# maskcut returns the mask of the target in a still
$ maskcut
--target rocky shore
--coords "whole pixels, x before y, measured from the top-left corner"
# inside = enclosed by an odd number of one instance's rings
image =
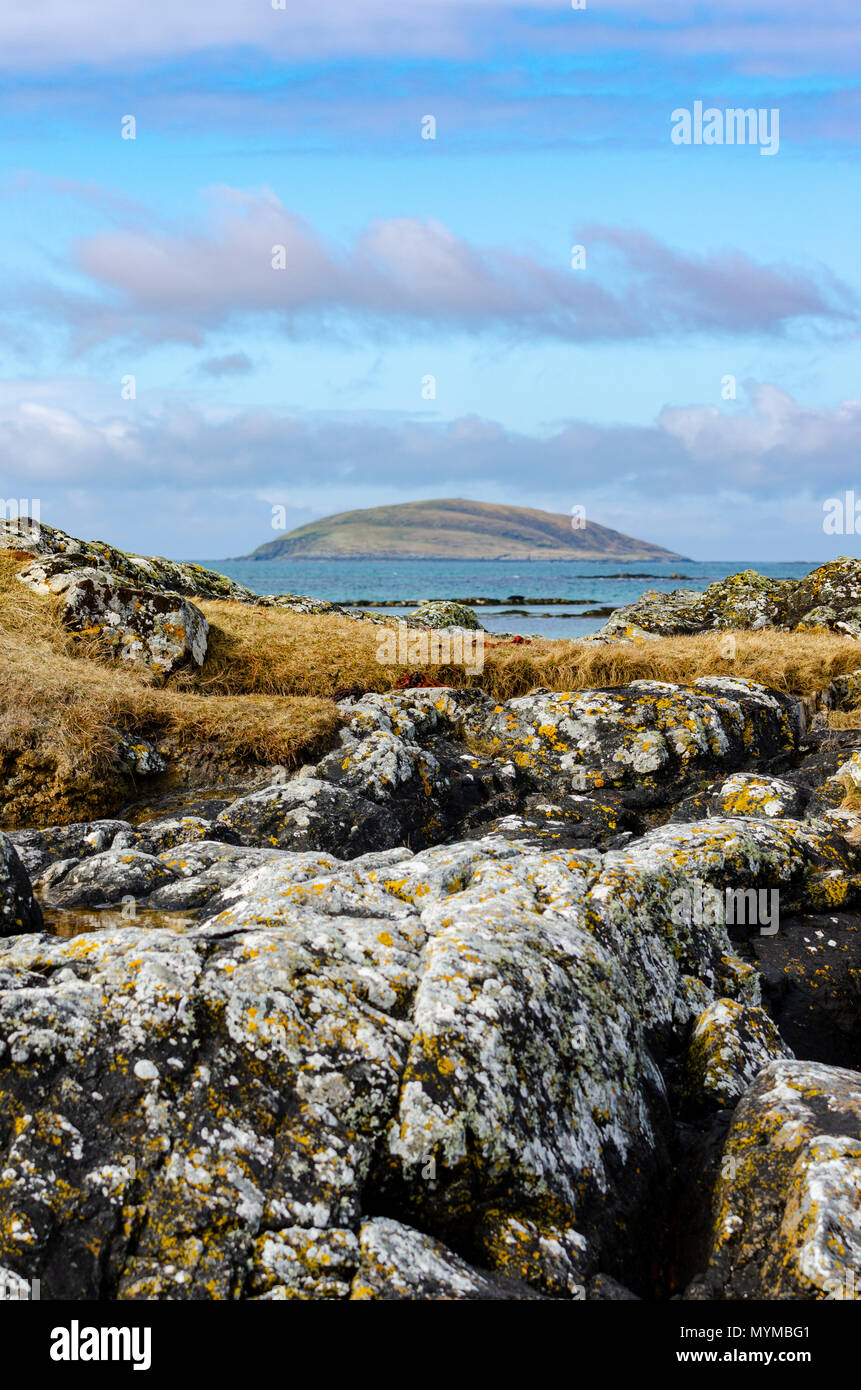
[[[804,696],[730,674],[677,683],[640,679],[598,689],[535,689],[511,700],[448,685],[352,694],[336,701],[338,727],[313,763],[257,768],[243,786],[202,779],[180,799],[79,822],[15,825],[0,834],[0,1279],[40,1281],[42,1298],[341,1300],[813,1299],[855,1297],[861,1253],[861,728],[828,726],[861,699],[861,650],[857,669]],[[207,598],[327,615],[332,606],[289,595],[262,600],[208,571],[85,544],[45,526],[31,543],[8,528],[2,543],[21,560],[16,582],[45,597],[69,631],[104,645],[104,660],[144,664],[161,682],[206,666],[208,623],[198,604]],[[743,575],[692,599],[651,595],[609,620],[602,640],[625,644],[673,631],[830,628],[854,648],[861,601],[861,565],[846,560],[788,588]],[[133,730],[125,733],[141,785],[165,772],[163,753]],[[476,624],[467,613],[432,604],[415,622]]]

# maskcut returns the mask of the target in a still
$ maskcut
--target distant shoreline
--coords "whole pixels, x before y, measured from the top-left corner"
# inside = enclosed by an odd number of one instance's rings
[[[433,563],[516,563],[520,564],[541,563],[566,563],[579,562],[592,564],[679,563],[698,563],[690,557],[675,554],[664,561],[652,555],[617,556],[594,556],[578,552],[567,555],[532,555],[526,556],[503,554],[493,556],[445,555],[430,556],[416,553],[407,553],[398,555],[373,553],[350,554],[336,553],[307,555],[293,554],[270,556],[252,553],[224,558],[222,562],[235,563],[239,562],[248,563],[342,562],[347,563],[363,562],[386,563],[412,562]]]

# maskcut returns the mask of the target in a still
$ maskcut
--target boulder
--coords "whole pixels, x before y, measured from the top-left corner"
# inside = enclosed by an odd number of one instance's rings
[[[103,542],[85,542],[47,524],[24,519],[20,523],[0,517],[0,549],[29,552],[36,557],[65,562],[73,569],[99,569],[132,585],[191,597],[258,603],[259,599],[250,589],[220,574],[190,562],[179,562],[157,557],[144,557],[122,551]]]
[[[437,1240],[391,1219],[377,1218],[363,1223],[359,1236],[359,1266],[353,1279],[350,1294],[352,1300],[466,1301],[535,1300],[543,1296],[525,1285],[479,1272]]]
[[[346,857],[353,857],[374,848],[388,848],[399,843],[401,832],[397,818],[387,809],[350,790],[313,777],[303,776],[285,784],[279,783],[239,798],[218,815],[215,824],[216,830],[230,830],[241,845],[300,850],[320,849]]]
[[[34,897],[30,880],[13,843],[7,835],[0,833],[0,937],[14,937],[20,933],[39,932],[43,926],[41,909]]]
[[[712,792],[708,802],[709,815],[732,816],[748,816],[767,819],[799,817],[803,808],[803,798],[799,788],[779,778],[756,773],[743,773],[739,772],[724,781]]]
[[[113,904],[129,897],[136,898],[147,897],[156,889],[174,878],[172,871],[158,859],[140,852],[111,849],[80,860],[62,860],[49,866],[35,882],[44,902],[52,907],[69,908]]]
[[[792,1051],[781,1038],[774,1023],[764,1010],[735,1000],[718,999],[702,1013],[694,1025],[686,1066],[685,1091],[699,1109],[732,1108],[769,1060],[792,1057]]]
[[[73,938],[19,935],[0,944],[0,1035],[6,1042],[0,1125],[6,1146],[0,1184],[0,1263],[22,1277],[41,1278],[43,1297],[196,1298],[348,1297],[362,1287],[381,1297],[473,1297],[476,1287],[574,1299],[597,1272],[643,1293],[665,1221],[664,1177],[672,1120],[660,1067],[666,1047],[680,1047],[691,1020],[716,998],[756,999],[755,980],[736,958],[722,926],[670,925],[667,905],[678,864],[656,881],[654,853],[622,879],[613,856],[544,853],[497,837],[422,851],[397,848],[343,862],[321,853],[262,852],[197,841],[152,858],[112,850],[58,868],[58,892],[74,874],[78,893],[160,870],[186,886],[235,855],[235,880],[201,908],[200,921],[168,932],[130,924]],[[362,1227],[381,1199],[407,1232]],[[422,1282],[430,1255],[439,1283]]]
[[[725,678],[702,678],[687,686],[639,680],[620,687],[566,693],[538,692],[498,705],[477,729],[496,755],[512,760],[526,784],[541,790],[586,792],[601,799],[607,789],[621,792],[624,805],[648,807],[679,800],[693,783],[718,767],[740,767],[752,759],[765,759],[797,748],[807,721],[801,700],[771,691],[753,681]]]
[[[426,600],[419,603],[410,615],[410,625],[427,627],[435,629],[450,628],[459,628],[469,630],[483,630],[473,610],[465,605],[451,600]]]
[[[861,637],[861,561],[842,557],[822,565],[800,580],[772,580],[750,569],[714,582],[703,592],[677,589],[667,594],[648,590],[635,601],[615,611],[597,635],[601,638],[683,635],[716,630],[759,630],[770,627],[791,630],[831,629],[856,638]]]
[[[50,559],[33,563],[18,574],[18,579],[41,592],[54,594],[60,598],[62,620],[70,630],[100,642],[118,660],[132,664],[143,663],[166,677],[183,666],[202,667],[206,654],[209,625],[200,610],[187,599],[158,589],[134,585],[106,571],[90,568],[76,568],[67,559]]]
[[[106,819],[59,826],[6,832],[8,840],[14,845],[30,877],[38,877],[51,864],[61,860],[78,859],[99,853],[111,847],[117,836],[124,833],[134,834],[132,828],[127,821]]]
[[[708,1270],[688,1288],[688,1299],[856,1299],[861,1246],[861,1073],[804,1061],[778,1060],[769,1063],[745,1092],[736,1109],[724,1150],[714,1197],[713,1241]]]

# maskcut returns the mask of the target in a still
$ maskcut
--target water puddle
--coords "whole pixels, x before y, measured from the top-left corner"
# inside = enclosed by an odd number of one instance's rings
[[[115,907],[66,909],[43,907],[45,930],[52,935],[65,938],[93,932],[131,928],[162,929],[181,932],[196,924],[197,916],[194,912],[175,912],[138,908],[133,917]]]

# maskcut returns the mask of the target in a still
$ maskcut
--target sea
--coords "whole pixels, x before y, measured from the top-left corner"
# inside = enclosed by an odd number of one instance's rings
[[[347,605],[370,600],[383,612],[404,616],[408,610],[396,605],[428,599],[495,599],[494,605],[477,609],[480,621],[489,632],[575,639],[597,631],[607,619],[592,610],[618,607],[631,602],[647,589],[669,592],[677,587],[701,591],[714,581],[746,569],[777,579],[801,578],[822,561],[768,562],[753,560],[731,561],[693,561],[585,562],[580,560],[526,561],[433,559],[399,560],[310,560],[252,561],[239,559],[197,560],[261,594],[296,593]],[[523,599],[546,601],[521,605]]]

